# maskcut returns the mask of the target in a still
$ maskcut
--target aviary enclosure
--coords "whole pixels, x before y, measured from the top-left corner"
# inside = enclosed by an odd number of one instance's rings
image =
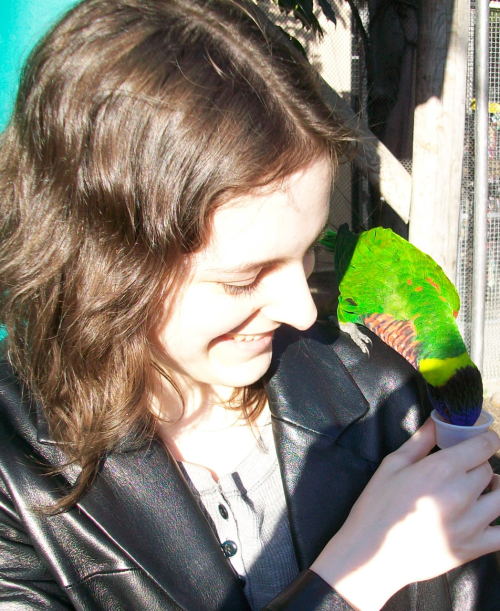
[[[489,2],[489,91],[487,144],[477,143],[475,134],[476,100],[475,79],[478,63],[475,46],[476,1],[465,0],[330,0],[336,23],[326,17],[320,2],[288,2],[284,0],[261,0],[257,3],[276,23],[300,42],[309,60],[316,66],[325,82],[325,91],[334,111],[357,126],[365,141],[354,162],[341,169],[332,201],[331,222],[337,227],[346,220],[353,229],[361,230],[380,225],[391,228],[433,256],[457,285],[462,302],[459,324],[468,348],[473,340],[473,294],[474,208],[479,206],[486,214],[486,230],[476,241],[483,240],[486,251],[484,289],[484,344],[480,346],[486,395],[498,401],[500,396],[500,2]],[[325,313],[331,305],[327,287],[334,266],[328,255],[321,254],[313,286]],[[475,197],[475,163],[477,154],[487,149],[487,196]],[[292,9],[298,5],[311,7],[324,33],[318,36]]]

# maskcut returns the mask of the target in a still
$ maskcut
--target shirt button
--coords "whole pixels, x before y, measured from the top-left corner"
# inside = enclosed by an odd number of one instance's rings
[[[234,556],[237,552],[238,548],[235,542],[231,541],[232,540],[228,540],[221,544],[221,546],[223,551],[226,557],[230,557]]]
[[[227,520],[228,518],[228,513],[227,509],[223,504],[219,504],[218,508],[219,510],[219,512],[223,519]]]

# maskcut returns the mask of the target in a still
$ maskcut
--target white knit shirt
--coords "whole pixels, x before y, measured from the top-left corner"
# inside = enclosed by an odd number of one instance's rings
[[[261,437],[249,454],[232,473],[221,476],[217,484],[208,469],[191,463],[181,462],[180,466],[191,488],[220,542],[234,569],[245,584],[244,591],[253,610],[258,611],[291,582],[299,573],[293,548],[286,508],[286,504],[270,422],[262,428]]]

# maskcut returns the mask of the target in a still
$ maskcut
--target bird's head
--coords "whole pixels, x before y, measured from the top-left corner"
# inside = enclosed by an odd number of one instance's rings
[[[432,384],[426,379],[427,388],[430,400],[433,406],[446,422],[461,426],[472,426],[477,420],[481,412],[483,399],[483,386],[480,372],[472,362],[464,367],[457,368],[443,384],[437,385]]]

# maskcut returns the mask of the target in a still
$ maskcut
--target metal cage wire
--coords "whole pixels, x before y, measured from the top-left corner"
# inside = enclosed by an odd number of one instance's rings
[[[486,395],[490,395],[500,390],[500,2],[490,2],[489,59],[489,106],[488,163],[487,242],[487,276],[486,280],[483,379]],[[461,331],[469,350],[471,342],[472,267],[474,215],[474,128],[475,106],[474,75],[474,47],[475,1],[471,3],[468,51],[465,132],[458,249],[456,285],[461,299],[461,308],[458,320]]]
[[[483,378],[486,394],[490,395],[500,390],[500,1],[490,2],[489,123],[489,178],[487,241],[487,274]],[[270,1],[259,1],[259,6],[268,13],[272,20],[297,38],[303,46],[310,61],[330,85],[348,102],[364,123],[368,123],[368,82],[362,41],[348,2],[331,1],[337,16],[337,26],[329,24],[318,9],[316,14],[326,34],[322,42],[315,40],[311,32],[301,27],[293,17],[282,12]],[[461,306],[458,323],[468,349],[471,343],[471,315],[474,194],[474,46],[475,0],[471,0],[468,51],[465,129],[463,155],[463,167],[459,227],[449,229],[458,232],[457,268],[455,282],[461,298]],[[366,177],[352,166],[341,169],[332,200],[330,222],[335,227],[346,221],[355,229],[368,228],[378,223],[374,216],[373,196]],[[320,252],[317,268],[321,273],[334,270],[331,254]],[[363,24],[368,29],[368,4],[363,0],[354,0]],[[400,160],[411,173],[411,160],[405,155]],[[416,32],[410,32],[408,38],[416,37]],[[343,35],[343,43],[338,42]]]

